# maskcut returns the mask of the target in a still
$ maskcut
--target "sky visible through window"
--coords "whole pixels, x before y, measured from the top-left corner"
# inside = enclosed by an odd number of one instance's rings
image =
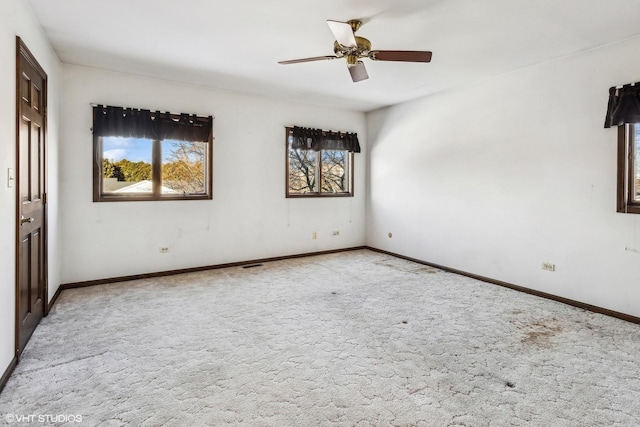
[[[115,162],[124,159],[134,162],[142,161],[151,164],[152,148],[153,141],[148,139],[113,137],[103,137],[103,158]],[[163,152],[163,162],[168,162],[171,156],[171,152]],[[165,142],[178,142],[174,141],[166,140]]]
[[[103,140],[103,158],[108,159],[113,162],[116,162],[123,159],[127,159],[133,162],[143,161],[151,164],[152,145],[152,141],[147,139],[124,138],[118,137],[105,137]]]

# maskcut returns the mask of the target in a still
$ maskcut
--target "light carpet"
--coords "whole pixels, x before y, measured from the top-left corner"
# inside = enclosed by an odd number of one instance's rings
[[[83,419],[60,418],[44,425],[121,426],[191,426],[227,424],[265,426],[640,426],[640,326],[367,250],[354,251],[273,262],[247,269],[237,267],[64,291],[48,317],[42,320],[0,398],[0,424],[8,421],[5,415],[79,415]],[[40,425],[36,421],[11,425]]]

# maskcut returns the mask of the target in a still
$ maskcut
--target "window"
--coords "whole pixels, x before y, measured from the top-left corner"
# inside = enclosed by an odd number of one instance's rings
[[[635,124],[626,124],[618,126],[618,180],[617,211],[627,213],[640,213],[640,123]]]
[[[295,127],[286,127],[287,176],[286,197],[326,197],[353,196],[353,174],[354,152],[361,152],[356,134]]]
[[[115,201],[177,200],[212,199],[212,117],[201,117],[184,114],[173,114],[126,108],[95,106],[94,111],[94,155],[95,161],[93,169],[94,183],[94,202]]]

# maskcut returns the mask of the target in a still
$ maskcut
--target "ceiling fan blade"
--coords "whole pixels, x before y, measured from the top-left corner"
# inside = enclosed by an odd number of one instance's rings
[[[432,52],[428,51],[410,51],[388,50],[376,50],[369,53],[369,58],[373,60],[388,61],[418,62],[430,62],[432,57]]]
[[[368,79],[369,77],[366,70],[364,63],[362,61],[358,61],[356,65],[348,66],[348,67],[353,83]]]
[[[356,39],[351,26],[349,23],[341,22],[337,21],[327,20],[327,23],[337,42],[341,45],[347,47],[357,47]]]
[[[280,61],[278,63],[283,65],[299,63],[316,61],[325,60],[330,60],[335,59],[338,57],[331,55],[333,56],[322,56],[306,58],[292,60]]]

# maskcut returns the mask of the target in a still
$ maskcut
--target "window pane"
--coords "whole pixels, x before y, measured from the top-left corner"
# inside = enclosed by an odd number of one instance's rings
[[[292,139],[290,136],[289,141],[289,193],[303,193],[316,192],[316,174],[317,176],[316,159],[317,153],[312,150],[300,150],[291,148],[291,143]]]
[[[162,194],[202,194],[206,192],[206,174],[205,170],[207,143],[169,140],[161,141],[162,157],[162,185],[161,190]]]
[[[634,128],[633,141],[632,145],[633,149],[633,166],[635,173],[635,178],[633,183],[634,189],[634,202],[640,202],[640,125],[635,124]]]
[[[147,139],[104,137],[103,142],[102,164],[103,168],[103,193],[127,194],[148,193],[152,193],[152,170],[151,163],[153,142]]]
[[[346,151],[336,150],[322,150],[322,182],[321,187],[323,192],[335,193],[336,192],[348,192],[348,154]]]

